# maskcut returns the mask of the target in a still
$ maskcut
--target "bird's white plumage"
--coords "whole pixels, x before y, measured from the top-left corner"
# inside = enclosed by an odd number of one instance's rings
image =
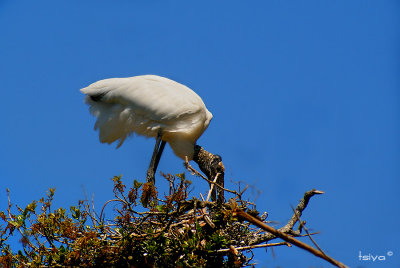
[[[156,137],[159,131],[162,130],[162,139],[169,143],[175,154],[183,159],[187,156],[191,160],[193,156],[194,146],[197,140],[207,128],[213,115],[208,111],[200,97],[193,91],[187,87],[170,79],[154,75],[145,75],[126,78],[115,78],[100,80],[80,90],[86,95],[85,102],[90,105],[90,112],[97,117],[95,129],[99,129],[99,137],[101,142],[111,143],[119,140],[118,147],[122,145],[126,137],[134,133],[148,137]]]

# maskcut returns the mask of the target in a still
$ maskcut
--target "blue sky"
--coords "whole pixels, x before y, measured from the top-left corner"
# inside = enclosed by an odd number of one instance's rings
[[[0,83],[2,98],[0,109],[0,209],[7,207],[6,188],[10,188],[12,201],[22,205],[43,196],[48,188],[56,187],[56,206],[68,206],[85,197],[84,190],[99,206],[112,197],[111,176],[122,174],[127,185],[135,178],[143,181],[155,141],[136,136],[128,140],[117,151],[113,145],[100,144],[93,128],[95,120],[89,113],[79,89],[100,79],[148,74],[156,74],[168,77],[189,86],[201,96],[214,117],[208,129],[197,142],[211,152],[221,154],[225,163],[227,186],[235,187],[229,180],[250,183],[248,197],[257,202],[259,211],[268,211],[270,219],[284,224],[292,214],[290,206],[295,206],[305,191],[315,188],[327,193],[312,199],[303,217],[311,230],[322,232],[315,239],[328,254],[353,267],[394,267],[400,265],[399,228],[400,181],[399,102],[399,4],[393,1],[174,1],[12,1],[2,0],[0,4]],[[275,248],[275,260],[270,251],[258,250],[256,257],[261,267],[306,267],[328,267],[327,263],[297,248]],[[158,170],[168,173],[184,172],[181,160],[167,147]],[[385,255],[386,261],[359,261],[359,251],[364,255]],[[194,193],[207,191],[206,183],[194,177]],[[166,184],[158,175],[159,191],[165,190]],[[395,254],[390,257],[386,255],[389,250]]]

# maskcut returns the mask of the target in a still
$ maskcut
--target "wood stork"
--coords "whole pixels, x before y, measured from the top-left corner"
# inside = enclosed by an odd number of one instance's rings
[[[95,130],[99,129],[99,138],[102,143],[109,143],[118,142],[117,148],[121,146],[126,138],[134,133],[143,136],[156,138],[156,143],[147,173],[147,182],[153,182],[156,170],[166,143],[168,142],[175,154],[183,159],[193,160],[196,142],[207,128],[212,118],[212,114],[207,109],[201,98],[189,88],[170,79],[154,75],[144,75],[125,78],[114,78],[101,80],[79,90],[86,95],[85,101],[90,107],[90,112],[96,117]]]

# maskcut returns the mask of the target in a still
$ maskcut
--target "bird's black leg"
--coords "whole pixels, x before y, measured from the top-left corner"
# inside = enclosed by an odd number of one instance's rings
[[[162,154],[165,146],[166,144],[166,142],[165,141],[161,141],[161,144],[158,151],[155,161],[154,169],[154,173],[155,175],[160,159]]]
[[[154,185],[155,181],[155,174],[156,168],[158,164],[160,156],[157,155],[159,155],[161,138],[162,135],[160,130],[157,136],[156,141],[156,142],[151,160],[147,173],[147,182],[152,182]],[[163,150],[165,143],[164,146],[161,144]],[[162,149],[161,152],[162,154]],[[157,159],[158,157],[158,161]],[[157,161],[157,165],[156,164]]]

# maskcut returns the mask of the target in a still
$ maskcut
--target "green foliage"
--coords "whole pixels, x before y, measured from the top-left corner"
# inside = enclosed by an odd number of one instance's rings
[[[201,201],[195,198],[188,199],[188,188],[191,184],[182,173],[175,176],[164,175],[170,186],[169,192],[161,200],[154,185],[134,180],[133,187],[129,189],[124,185],[120,176],[116,176],[112,179],[115,198],[107,202],[104,206],[114,202],[116,216],[112,219],[104,220],[103,209],[99,215],[92,210],[93,206],[87,199],[68,209],[61,208],[53,209],[52,204],[56,189],[49,189],[46,196],[38,201],[33,201],[24,208],[16,207],[17,213],[12,212],[16,209],[9,203],[8,211],[0,212],[0,267],[85,266],[140,267],[241,267],[247,265],[251,259],[240,253],[233,258],[230,251],[218,251],[240,243],[246,240],[249,233],[249,225],[238,223],[227,207],[218,206],[214,203]],[[15,252],[8,243],[9,238],[17,234],[21,235],[22,250]]]

